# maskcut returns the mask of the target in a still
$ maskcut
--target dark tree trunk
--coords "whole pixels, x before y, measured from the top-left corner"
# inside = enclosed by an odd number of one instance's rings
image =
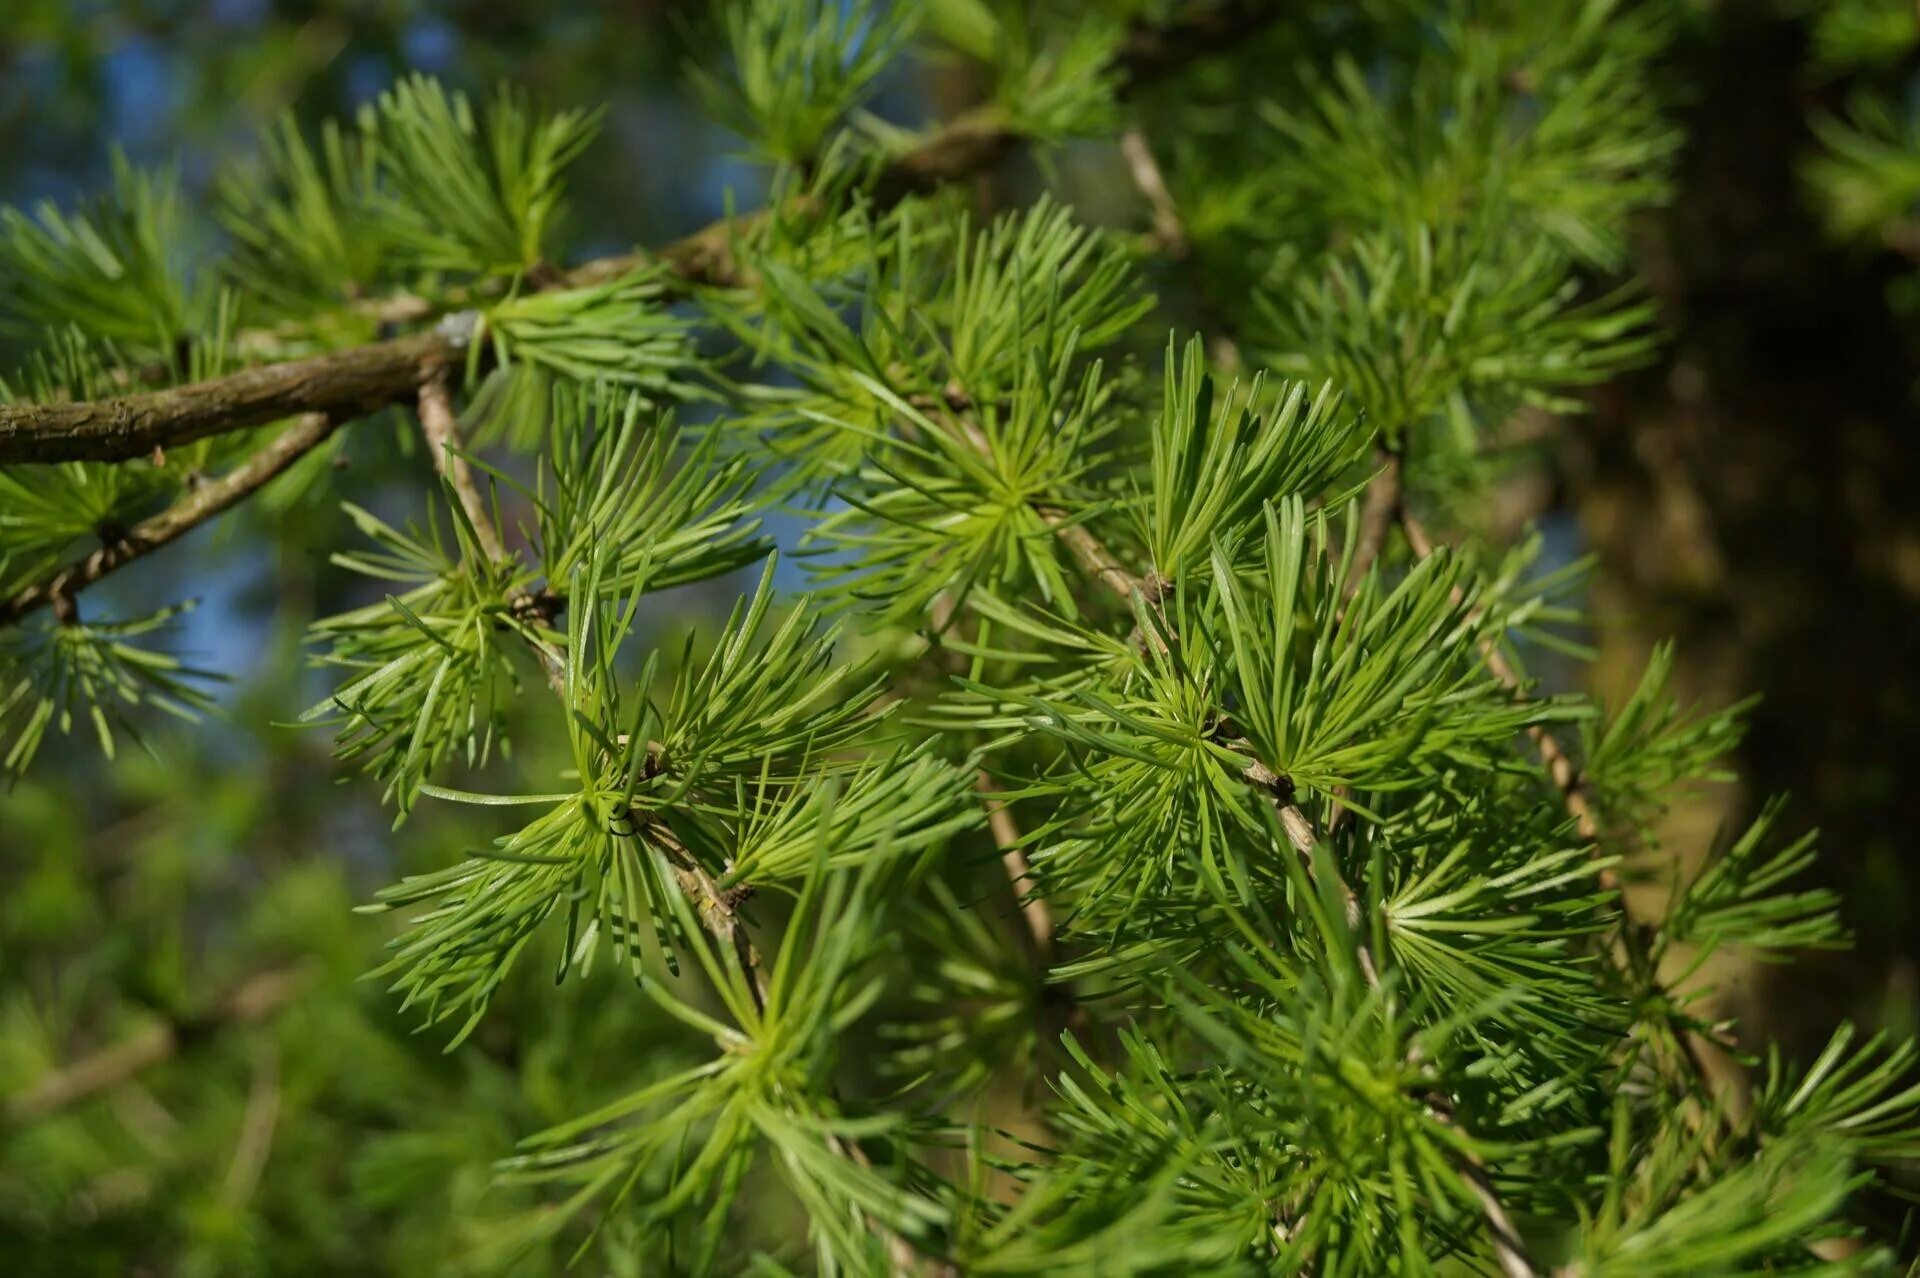
[[[1914,411],[1915,327],[1889,307],[1887,285],[1916,264],[1837,248],[1825,239],[1798,174],[1813,145],[1809,122],[1843,101],[1845,85],[1815,83],[1804,67],[1804,31],[1763,0],[1723,0],[1716,15],[1678,49],[1675,80],[1695,95],[1680,106],[1688,136],[1676,206],[1645,235],[1642,259],[1674,334],[1663,363],[1605,388],[1583,433],[1571,493],[1604,564],[1595,605],[1603,621],[1603,683],[1668,634],[1680,640],[1682,692],[1719,704],[1752,690],[1763,693],[1740,764],[1748,789],[1715,815],[1740,820],[1762,795],[1791,791],[1793,824],[1823,829],[1824,870],[1847,895],[1860,953],[1793,968],[1744,974],[1734,995],[1753,1039],[1776,1033],[1802,1048],[1848,1014],[1876,1023],[1907,1018],[1920,933],[1908,920],[1920,894],[1920,840],[1908,767],[1920,758],[1920,440]]]

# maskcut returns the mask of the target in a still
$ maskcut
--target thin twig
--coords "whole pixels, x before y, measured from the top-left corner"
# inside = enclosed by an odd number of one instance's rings
[[[200,483],[167,509],[140,522],[111,543],[25,587],[0,604],[0,625],[8,625],[45,606],[68,612],[75,593],[120,568],[176,540],[259,490],[332,435],[340,423],[331,417],[318,413],[304,415],[236,468],[217,479]]]
[[[1130,606],[1134,596],[1140,596],[1151,606],[1157,606],[1169,585],[1152,572],[1144,576],[1132,572],[1095,534],[1065,511],[1048,505],[1035,503],[1031,508],[1088,573],[1119,599]],[[941,419],[948,428],[990,462],[994,459],[993,447],[986,434],[962,412],[957,409],[943,415]],[[965,391],[955,388],[948,393],[950,398],[966,402]],[[1158,646],[1162,641],[1157,634],[1150,638]]]
[[[1575,821],[1580,837],[1590,841],[1599,839],[1600,830],[1597,815],[1583,787],[1579,769],[1554,734],[1543,725],[1534,724],[1527,730],[1556,788],[1561,792],[1564,806]],[[1493,638],[1486,637],[1479,641],[1483,659],[1488,669],[1518,702],[1526,700],[1526,692],[1517,672]],[[1418,518],[1402,507],[1399,518],[1400,525],[1415,556],[1423,560],[1433,553],[1434,543]],[[1612,866],[1600,870],[1600,882],[1607,890],[1616,890],[1620,883]],[[1465,597],[1457,585],[1452,592],[1455,604]]]
[[[1056,536],[1072,552],[1089,574],[1125,603],[1130,605],[1134,595],[1146,595],[1148,586],[1146,579],[1127,568],[1098,537],[1093,534],[1083,523],[1071,521],[1063,512],[1043,509],[1038,512],[1053,530]]]
[[[957,1273],[952,1266],[936,1258],[923,1256],[908,1240],[875,1219],[868,1217],[869,1229],[879,1234],[887,1250],[889,1260],[896,1275],[917,1275],[921,1278],[946,1278]],[[857,1141],[828,1131],[825,1142],[829,1150],[838,1156],[846,1158],[864,1171],[872,1172],[871,1159]]]
[[[1403,464],[1400,452],[1382,446],[1377,452],[1378,469],[1366,486],[1356,549],[1344,588],[1345,596],[1350,599],[1381,554],[1391,529],[1403,512]]]
[[[1257,760],[1247,763],[1241,777],[1264,794],[1275,809],[1284,833],[1305,866],[1310,880],[1317,880],[1313,852],[1320,839],[1310,820],[1295,800],[1291,781]],[[1360,899],[1354,890],[1336,871],[1333,885],[1341,896],[1346,926],[1355,933],[1356,960],[1370,989],[1380,988],[1380,977],[1369,944],[1357,938],[1362,916]]]
[[[1138,127],[1131,127],[1121,132],[1119,145],[1135,184],[1149,203],[1153,224],[1152,236],[1159,251],[1175,262],[1184,261],[1191,252],[1191,244],[1184,225],[1153,151],[1144,134]]]
[[[436,469],[448,482],[467,517],[479,546],[490,561],[497,564],[507,561],[507,552],[488,505],[476,485],[458,430],[457,418],[451,400],[450,375],[447,369],[428,370],[418,392],[418,416]]]
[[[1581,837],[1600,851],[1602,830],[1596,810],[1584,786],[1580,770],[1555,734],[1539,723],[1526,730]],[[1708,1095],[1720,1094],[1725,1102],[1723,1115],[1729,1124],[1737,1123],[1745,1111],[1745,1098],[1736,1066],[1722,1071],[1709,1062],[1724,1058],[1724,1049],[1710,1038],[1690,1028],[1681,1028],[1677,1038],[1687,1071]],[[1657,990],[1661,986],[1622,893],[1624,924],[1619,935],[1634,972]],[[1482,656],[1488,669],[1518,702],[1526,699],[1525,688],[1509,660],[1490,637],[1481,641]],[[1432,553],[1435,545],[1420,520],[1402,509],[1400,525],[1414,554],[1423,559]],[[1615,867],[1610,864],[1600,868],[1596,877],[1605,891],[1620,891],[1621,883]],[[1457,587],[1454,592],[1456,602],[1463,596]]]
[[[756,1012],[764,1017],[770,1000],[765,967],[738,909],[752,892],[746,885],[722,889],[710,876],[692,851],[659,815],[644,817],[630,812],[638,830],[665,850],[681,891],[694,903],[703,927],[718,940],[730,947],[740,965]],[[953,1271],[933,1257],[923,1257],[910,1241],[870,1215],[867,1226],[881,1239],[896,1274],[941,1278]],[[829,1150],[869,1170],[872,1162],[856,1140],[828,1133],[824,1139]],[[648,743],[656,767],[664,754]],[[555,690],[564,692],[564,680]]]
[[[1285,6],[1275,0],[1227,0],[1210,6],[1188,2],[1179,19],[1158,25],[1138,23],[1131,28],[1115,63],[1123,77],[1122,94],[1130,94],[1200,58],[1237,47],[1278,18]]]
[[[770,998],[764,964],[737,909],[751,891],[743,886],[724,890],[715,883],[682,840],[657,816],[644,823],[645,834],[668,850],[680,888],[694,901],[703,925],[717,939],[730,946],[742,968],[756,1011],[764,1017]],[[952,1271],[934,1257],[923,1258],[911,1242],[871,1215],[867,1219],[869,1229],[882,1240],[896,1275],[944,1275]],[[857,1141],[829,1132],[824,1139],[829,1150],[868,1171],[872,1161]]]
[[[641,819],[635,816],[645,837],[665,850],[681,891],[692,901],[706,930],[733,950],[742,967],[756,1010],[765,1014],[769,995],[763,963],[739,915],[739,907],[752,893],[745,885],[722,889],[705,870],[694,853],[661,817],[656,815]]]
[[[1054,942],[1054,926],[1050,907],[1044,897],[1034,890],[1030,865],[1021,846],[1022,834],[999,787],[990,774],[982,767],[977,774],[976,788],[982,797],[992,836],[1001,853],[1002,862],[1018,902],[1032,942],[1036,959],[1043,968],[1051,958]]]
[[[239,1136],[222,1186],[221,1202],[230,1208],[238,1208],[252,1196],[265,1169],[279,1115],[281,1098],[278,1051],[269,1039],[257,1046],[253,1078]]]
[[[452,488],[483,554],[494,565],[506,565],[510,559],[491,507],[479,490],[466,456],[466,448],[451,399],[450,378],[432,374],[422,384],[418,393],[418,417],[435,467]],[[540,663],[551,688],[564,698],[566,694],[566,668],[564,656],[550,644],[535,637],[533,625],[549,626],[565,599],[549,587],[537,591],[517,586],[507,597],[507,608],[520,623],[519,632],[526,639]]]
[[[1192,241],[1149,141],[1142,130],[1134,126],[1121,133],[1120,147],[1133,181],[1148,203],[1154,225],[1150,236],[1155,248],[1175,263],[1186,263],[1193,255]],[[1243,367],[1243,358],[1226,319],[1212,294],[1194,280],[1193,296],[1201,325],[1213,334],[1208,347],[1214,361],[1233,373]]]
[[[1062,512],[1036,508],[1062,542],[1067,545],[1088,573],[1118,598],[1129,605],[1136,596],[1158,599],[1169,585],[1155,576],[1143,577],[1126,567],[1105,543],[1082,523],[1072,521]],[[1243,778],[1271,798],[1289,841],[1306,861],[1310,875],[1313,871],[1312,853],[1318,838],[1309,819],[1294,801],[1291,781],[1255,759],[1242,771]],[[1360,914],[1358,896],[1343,881],[1339,886],[1344,895],[1349,926],[1357,923]],[[1358,956],[1371,985],[1378,986],[1377,970],[1363,942]],[[976,446],[985,451],[989,446],[975,432]],[[1156,645],[1166,640],[1155,634]]]
[[[1537,1271],[1525,1249],[1519,1233],[1494,1188],[1483,1160],[1472,1149],[1458,1149],[1464,1179],[1480,1208],[1493,1243],[1497,1262],[1506,1278],[1537,1278]],[[1449,1099],[1441,1095],[1429,1097],[1429,1110],[1440,1125],[1455,1131],[1460,1130]]]
[[[984,767],[977,771],[975,789],[987,817],[989,830],[999,851],[1009,884],[1033,942],[1035,958],[1042,970],[1050,960],[1055,937],[1050,907],[1034,888],[1030,865],[1021,847],[1022,833],[994,778]],[[953,619],[954,603],[952,594],[944,592],[935,599],[929,617],[931,635],[936,638],[945,633]],[[966,671],[965,655],[954,649],[944,650],[949,669],[958,674]],[[984,437],[975,432],[978,447],[986,448]]]
[[[1465,1153],[1462,1157],[1466,1180],[1480,1206],[1488,1225],[1488,1234],[1493,1241],[1496,1257],[1504,1274],[1511,1278],[1536,1278],[1537,1273],[1511,1220],[1490,1182],[1484,1167],[1475,1156]]]

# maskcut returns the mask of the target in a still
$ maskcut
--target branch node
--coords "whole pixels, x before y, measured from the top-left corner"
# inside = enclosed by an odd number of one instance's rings
[[[435,324],[434,330],[453,350],[463,351],[473,344],[480,334],[484,317],[479,310],[467,309],[447,313]]]

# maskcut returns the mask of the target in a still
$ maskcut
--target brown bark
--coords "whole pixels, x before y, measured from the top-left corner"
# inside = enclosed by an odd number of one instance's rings
[[[430,377],[420,386],[417,399],[418,415],[437,472],[449,482],[466,516],[481,551],[493,563],[502,563],[508,556],[487,504],[476,483],[460,437],[448,377],[443,369],[438,375]]]
[[[0,405],[0,465],[74,460],[121,461],[205,438],[306,413],[323,413],[344,421],[414,397],[424,376],[456,364],[463,356],[463,346],[438,330],[324,355],[251,368],[207,382],[98,402]]]
[[[984,768],[977,772],[976,786],[986,812],[992,837],[1001,854],[1003,866],[1017,899],[1034,948],[1034,953],[1043,969],[1051,957],[1054,943],[1054,926],[1050,905],[1034,889],[1029,862],[1021,845],[1022,834],[998,785]]]
[[[874,189],[874,201],[881,209],[890,207],[913,195],[925,194],[949,182],[989,170],[1007,156],[1024,138],[995,107],[983,107],[957,117],[922,145],[897,157],[884,171]]]
[[[1345,595],[1350,599],[1383,551],[1390,530],[1401,516],[1403,509],[1403,467],[1400,453],[1382,448],[1375,457],[1379,468],[1366,487],[1356,551],[1344,588]]]
[[[1056,511],[1041,510],[1040,515],[1053,529],[1056,536],[1072,552],[1083,568],[1121,601],[1129,606],[1133,595],[1147,593],[1146,580],[1125,567],[1104,543],[1099,540],[1084,524],[1068,522],[1066,516]]]

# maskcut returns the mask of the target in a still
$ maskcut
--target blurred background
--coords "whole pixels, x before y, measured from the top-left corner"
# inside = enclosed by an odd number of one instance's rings
[[[392,925],[351,909],[406,869],[440,864],[485,834],[455,809],[391,835],[373,785],[336,788],[327,734],[285,726],[327,690],[299,644],[307,621],[368,597],[324,558],[341,537],[340,497],[403,517],[416,507],[423,465],[400,431],[353,431],[326,492],[272,509],[274,536],[232,519],[112,580],[118,599],[155,604],[197,591],[185,647],[195,663],[234,673],[211,723],[157,729],[154,756],[130,749],[114,766],[56,741],[29,778],[0,796],[0,1094],[107,1044],[123,1052],[81,1098],[35,1093],[36,1112],[0,1116],[0,1252],[10,1273],[122,1273],[127,1255],[151,1255],[153,1273],[433,1270],[490,1254],[485,1222],[517,1203],[486,1188],[488,1162],[630,1073],[634,1044],[672,1034],[594,981],[552,990],[540,965],[526,963],[469,1050],[446,1056],[444,1034],[412,1035],[368,971]],[[1685,8],[1668,66],[1672,109],[1685,131],[1675,201],[1636,228],[1635,267],[1658,301],[1667,336],[1657,361],[1590,392],[1586,414],[1523,423],[1538,443],[1493,515],[1510,532],[1541,525],[1570,553],[1592,553],[1596,690],[1623,696],[1658,640],[1675,638],[1682,696],[1713,706],[1761,693],[1733,784],[1676,813],[1668,848],[1692,857],[1770,793],[1791,792],[1790,824],[1823,830],[1823,874],[1844,893],[1858,948],[1779,971],[1725,971],[1725,994],[1751,1034],[1816,1045],[1842,1016],[1908,1035],[1920,1014],[1920,788],[1905,769],[1920,759],[1920,221],[1912,217],[1920,186],[1920,9],[1880,4],[1878,29],[1836,36],[1829,5],[1790,0],[1698,0]],[[482,93],[504,78],[552,105],[608,105],[603,133],[573,174],[574,243],[583,256],[660,242],[760,200],[760,176],[687,90],[684,66],[715,47],[704,2],[667,0],[0,0],[0,204],[73,203],[107,186],[116,149],[141,167],[176,166],[186,207],[284,111],[308,123],[350,115],[407,70]],[[1826,121],[1865,96],[1892,111],[1891,195],[1863,213],[1817,174]],[[1087,220],[1139,230],[1147,215],[1110,146],[1056,155],[1050,175]],[[907,124],[950,113],[970,99],[965,68],[940,64],[888,84],[874,110]],[[983,206],[1019,199],[1039,181],[1030,159],[1016,158],[977,191]],[[725,581],[683,602],[685,625],[736,590]]]

